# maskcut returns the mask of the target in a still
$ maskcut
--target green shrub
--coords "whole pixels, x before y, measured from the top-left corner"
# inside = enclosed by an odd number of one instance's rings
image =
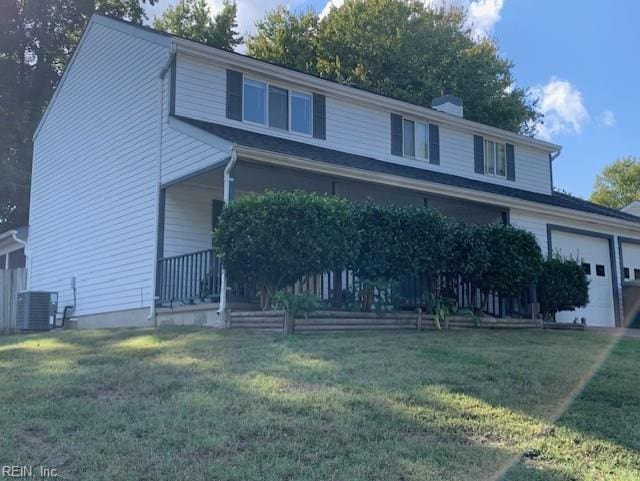
[[[282,290],[275,293],[273,297],[273,303],[276,308],[288,311],[295,317],[301,314],[306,316],[308,314],[320,308],[322,302],[317,298],[307,293],[301,294],[294,294],[288,291]]]
[[[400,280],[412,274],[434,279],[442,273],[450,279],[431,292],[443,297],[449,297],[459,278],[478,286],[484,295],[483,308],[490,290],[504,297],[519,295],[524,289],[535,285],[541,270],[542,254],[533,234],[514,227],[494,224],[481,227],[446,218],[431,210],[421,207],[380,206],[371,203],[351,204],[341,198],[302,192],[268,192],[264,194],[243,197],[225,207],[214,235],[217,254],[222,258],[230,281],[240,283],[254,283],[261,294],[262,308],[268,308],[275,293],[309,275],[352,269],[359,282],[360,292],[353,296],[351,304],[360,303],[360,309],[369,310],[373,304],[382,311],[396,302],[389,295]]]
[[[383,206],[370,203],[353,205],[353,211],[360,233],[360,249],[354,265],[354,272],[364,287],[361,296],[361,308],[367,312],[373,304],[378,309],[381,304],[389,305],[390,299],[385,298],[382,303],[375,299],[374,288],[383,293],[384,286],[394,285],[403,278],[410,275],[435,274],[444,268],[446,255],[446,245],[443,241],[445,230],[445,218],[439,214],[423,207],[413,207]]]
[[[410,274],[435,273],[444,267],[446,245],[442,242],[445,231],[445,220],[440,214],[422,207],[412,207],[383,206],[370,203],[353,205],[353,210],[360,233],[360,248],[355,264],[356,275],[363,281],[382,283],[396,281]]]
[[[459,277],[465,282],[478,282],[489,268],[490,258],[486,240],[487,230],[480,226],[466,223],[457,219],[448,219],[445,242],[446,246],[445,253],[446,257],[445,268],[445,273],[450,276]]]
[[[482,227],[485,245],[488,252],[488,263],[487,268],[480,277],[478,284],[485,297],[483,308],[486,303],[487,293],[492,291],[503,297],[514,296],[518,295],[524,290],[535,285],[541,272],[543,259],[540,248],[533,234],[527,231],[515,227],[498,224],[490,224]]]
[[[485,273],[489,270],[490,258],[486,240],[486,232],[484,228],[475,224],[469,224],[457,219],[448,219],[445,240],[445,266],[444,271],[446,282],[434,287],[443,295],[455,296],[455,289],[461,279],[462,282],[478,285]],[[475,306],[476,289],[472,289],[470,293],[472,297],[470,305]]]
[[[442,323],[445,321],[446,317],[456,313],[455,299],[445,297],[432,293],[429,297],[429,303],[431,314],[434,314],[434,323],[437,329],[438,330],[442,330]]]
[[[255,283],[261,294],[262,308],[269,308],[272,295],[285,286],[292,285],[306,275],[318,274],[333,270],[343,270],[351,265],[358,251],[359,235],[347,202],[341,198],[297,191],[293,192],[270,192],[242,197],[224,208],[214,235],[217,254],[221,257],[230,280],[241,283]]]
[[[557,312],[566,310],[571,311],[584,306],[589,302],[589,281],[580,262],[574,259],[569,259],[555,256],[543,262],[542,271],[538,281],[537,288],[541,311],[545,319],[553,319]]]

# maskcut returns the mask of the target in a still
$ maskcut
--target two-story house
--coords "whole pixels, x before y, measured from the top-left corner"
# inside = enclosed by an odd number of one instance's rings
[[[450,95],[436,99],[429,109],[121,21],[97,15],[92,18],[35,134],[28,257],[28,289],[58,291],[61,306],[72,305],[80,326],[150,325],[157,318],[157,307],[205,297],[226,305],[237,291],[228,286],[212,251],[212,229],[222,205],[239,195],[271,189],[301,189],[384,203],[424,205],[471,222],[506,222],[532,231],[544,252],[580,257],[591,280],[589,305],[577,312],[559,315],[562,320],[585,316],[590,324],[615,326],[623,323],[624,311],[621,289],[625,279],[640,278],[640,219],[633,215],[603,207],[553,191],[551,166],[560,152],[560,146],[464,119],[462,101]]]

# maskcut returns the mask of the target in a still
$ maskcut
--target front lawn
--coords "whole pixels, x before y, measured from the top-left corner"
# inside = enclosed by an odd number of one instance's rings
[[[587,332],[529,332],[469,330],[445,332],[360,333],[300,335],[287,338],[269,333],[176,328],[167,329],[72,331],[0,339],[0,464],[55,467],[63,479],[95,481],[228,480],[389,480],[489,480],[503,472],[508,480],[640,480],[640,338],[624,338],[608,353],[615,339],[607,334]],[[600,358],[607,358],[583,392],[573,390],[593,371]]]

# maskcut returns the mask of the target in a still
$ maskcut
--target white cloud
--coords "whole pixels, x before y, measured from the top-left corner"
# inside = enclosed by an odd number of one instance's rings
[[[344,2],[344,0],[329,0],[325,5],[324,7],[320,13],[320,17],[321,19],[325,17],[329,14],[332,7],[334,7],[338,8],[342,6]]]
[[[602,111],[598,117],[598,124],[602,127],[614,127],[616,124],[616,119],[614,113],[610,110],[606,110]]]
[[[504,4],[504,0],[480,0],[469,3],[468,12],[469,17],[468,21],[474,38],[484,38],[493,33],[494,26],[501,18],[501,11]]]
[[[255,33],[255,23],[263,18],[267,12],[272,10],[279,6],[283,5],[292,10],[304,4],[305,0],[289,0],[285,3],[281,0],[236,0],[237,8],[237,13],[238,31],[243,35],[251,34]],[[207,0],[211,7],[212,13],[216,14],[223,8],[223,0]]]
[[[495,26],[501,18],[501,12],[504,5],[504,0],[426,0],[424,4],[436,7],[449,7],[462,8],[467,10],[468,16],[467,25],[471,30],[472,36],[477,39],[485,38],[492,34]]]
[[[580,134],[584,125],[591,118],[583,102],[582,93],[568,81],[559,79],[554,77],[545,85],[536,86],[531,89],[531,94],[539,99],[539,110],[544,116],[544,124],[540,124],[537,129],[537,135],[544,139],[549,139],[560,133],[569,133]]]

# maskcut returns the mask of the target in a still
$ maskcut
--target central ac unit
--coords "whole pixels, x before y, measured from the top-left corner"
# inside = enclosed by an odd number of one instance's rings
[[[21,330],[48,330],[54,328],[57,309],[58,296],[57,292],[25,291],[18,294],[16,327]]]

